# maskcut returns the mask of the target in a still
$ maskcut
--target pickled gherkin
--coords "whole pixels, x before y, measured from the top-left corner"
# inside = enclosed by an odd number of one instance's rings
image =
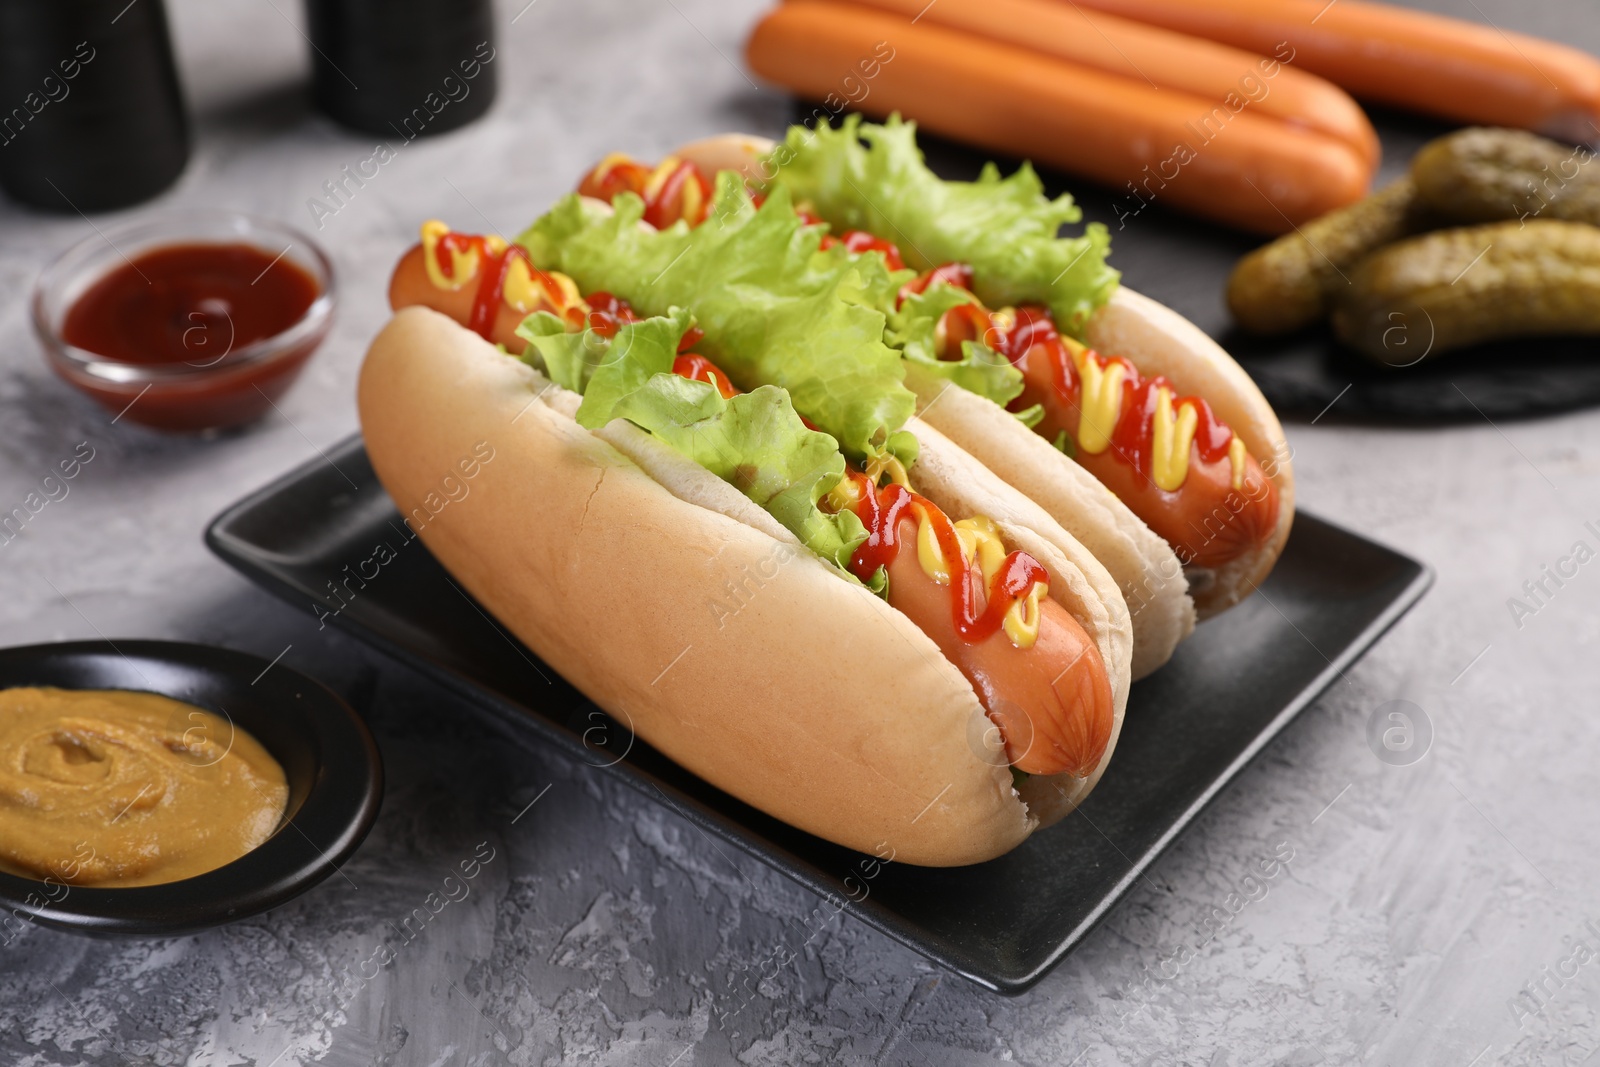
[[[1452,349],[1500,338],[1555,335],[1600,335],[1600,227],[1574,222],[1536,219],[1445,230],[1404,240],[1370,255],[1356,267],[1333,315],[1334,330],[1343,341],[1370,358],[1394,366],[1405,366]]]
[[[1600,224],[1600,166],[1590,148],[1570,146],[1521,130],[1472,128],[1442,137],[1426,145],[1412,161],[1412,176],[1419,200],[1451,223],[1474,223],[1507,220],[1552,219]]]
[[[1426,228],[1430,221],[1416,204],[1415,189],[1410,179],[1402,179],[1360,202],[1335,211],[1305,225],[1244,257],[1236,266],[1228,283],[1227,303],[1235,319],[1244,329],[1261,334],[1283,334],[1311,325],[1327,316],[1340,290],[1347,288],[1347,274],[1359,260],[1375,249]]]

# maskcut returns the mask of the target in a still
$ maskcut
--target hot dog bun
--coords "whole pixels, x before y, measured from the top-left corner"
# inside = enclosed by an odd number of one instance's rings
[[[374,340],[362,369],[357,399],[373,468],[403,514],[410,515],[481,441],[495,449],[466,496],[425,519],[420,536],[458,582],[511,631],[585,694],[670,758],[719,787],[778,818],[840,844],[922,865],[965,865],[998,856],[1078,803],[1104,771],[1112,746],[1085,779],[1029,778],[1016,792],[1000,741],[966,679],[916,626],[867,590],[840,578],[738,490],[622,420],[590,433],[571,418],[577,398],[436,311],[402,309]],[[1050,571],[1050,595],[1093,635],[1117,693],[1113,746],[1126,699],[1129,631],[1107,580],[1068,556],[1070,537],[1031,537],[1018,521],[1027,503],[929,428],[919,434],[931,455],[922,490],[954,502],[964,494],[991,511]],[[714,611],[710,603],[727,584],[756,585],[737,611]]]
[[[1280,492],[1277,525],[1269,540],[1221,568],[1184,570],[1170,547],[1088,473],[995,404],[908,366],[907,384],[918,393],[920,415],[1001,478],[1038,503],[1106,566],[1121,589],[1132,617],[1135,637],[1132,677],[1137,680],[1165,663],[1199,618],[1207,618],[1246,598],[1273,567],[1288,537],[1293,517],[1292,457],[1279,420],[1249,375],[1202,330],[1160,303],[1123,286],[1089,319],[1084,340],[1099,351],[1128,356],[1147,374],[1165,374],[1180,391],[1205,397],[1219,416],[1237,432]],[[759,164],[776,146],[766,138],[730,133],[691,143],[673,153],[711,173],[726,168],[760,182]]]
[[[906,384],[917,393],[920,418],[954,440],[993,473],[1033,501],[1094,555],[1115,580],[1130,614],[1134,643],[1131,673],[1136,681],[1165,664],[1178,644],[1191,633],[1197,617],[1184,570],[1174,551],[1105,486],[999,405],[912,366],[907,368]]]

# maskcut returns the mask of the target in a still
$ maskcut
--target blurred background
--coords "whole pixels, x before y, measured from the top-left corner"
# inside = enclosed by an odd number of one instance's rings
[[[1172,306],[1235,349],[1285,414],[1303,507],[1430,563],[1439,583],[1417,610],[1267,749],[1064,964],[1028,995],[1006,1000],[972,987],[850,918],[816,918],[818,898],[742,854],[730,854],[672,811],[566,760],[509,744],[452,697],[249,583],[204,549],[203,526],[232,501],[355,433],[354,381],[367,342],[388,318],[388,271],[430,217],[466,230],[515,234],[612,150],[654,160],[686,141],[734,129],[773,137],[815,109],[749,70],[743,47],[767,6],[759,0],[501,0],[482,40],[460,40],[481,71],[438,115],[471,119],[451,131],[367,133],[332,120],[312,97],[314,26],[298,3],[169,1],[165,13],[185,121],[163,127],[154,114],[172,98],[151,90],[144,119],[187,158],[171,184],[131,207],[45,209],[0,196],[0,512],[20,506],[67,457],[83,470],[0,542],[0,645],[125,635],[203,640],[276,657],[340,690],[374,724],[391,781],[377,828],[345,873],[272,913],[202,935],[155,942],[97,942],[34,928],[0,946],[0,1060],[17,1064],[706,1064],[1104,1064],[1595,1063],[1600,1055],[1600,968],[1562,969],[1579,941],[1600,954],[1587,887],[1600,872],[1590,704],[1600,595],[1584,572],[1527,617],[1509,605],[1600,518],[1600,425],[1583,405],[1600,396],[1588,340],[1500,348],[1426,366],[1425,389],[1391,388],[1319,326],[1270,344],[1238,332],[1224,298],[1229,271],[1267,238],[1155,204],[1121,219],[1123,191],[1041,167],[1051,192],[1070,190],[1110,232],[1125,283]],[[302,374],[244,428],[174,435],[133,424],[53,374],[33,324],[29,297],[43,269],[71,246],[157,214],[192,216],[236,211],[301,229],[327,252],[337,280],[337,312]],[[1435,0],[1415,6],[1600,53],[1600,19],[1588,1]],[[413,942],[392,928],[454,863],[486,841],[497,853],[480,885]],[[1290,876],[1248,904],[1178,972],[1165,965],[1260,860],[1288,849]],[[1404,176],[1417,149],[1460,124],[1373,107],[1384,150],[1374,187]],[[1396,700],[1421,710],[1430,730],[1427,757],[1399,766],[1368,744],[1370,722]],[[996,152],[926,137],[929,162],[946,177],[971,177]],[[777,944],[795,958],[752,985]],[[369,978],[360,967],[387,944],[396,958]],[[2,155],[42,130],[21,128]]]

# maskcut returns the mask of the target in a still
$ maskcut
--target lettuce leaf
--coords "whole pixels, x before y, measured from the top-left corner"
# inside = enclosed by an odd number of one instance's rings
[[[893,116],[883,125],[862,122],[859,115],[850,115],[839,128],[794,126],[768,159],[763,173],[773,173],[768,192],[783,190],[839,230],[859,228],[896,243],[907,263],[924,270],[950,261],[963,261],[974,267],[976,294],[992,308],[1039,302],[1049,307],[1063,332],[1079,333],[1091,313],[1111,297],[1120,275],[1105,263],[1110,235],[1102,224],[1089,224],[1080,237],[1058,237],[1061,225],[1081,221],[1081,212],[1067,195],[1048,200],[1039,179],[1028,162],[1003,180],[994,164],[987,164],[975,182],[943,181],[927,168],[915,141],[915,124]]]
[[[853,511],[830,514],[818,508],[819,500],[844,477],[845,459],[831,435],[806,428],[785,389],[767,385],[726,400],[711,384],[687,379],[671,372],[678,342],[690,324],[689,312],[674,308],[666,315],[623,325],[609,341],[590,330],[568,334],[557,317],[544,312],[531,315],[518,329],[553,381],[584,394],[575,419],[586,428],[598,428],[619,417],[631,421],[735,487],[791,531],[807,548],[843,569],[868,534]]]
[[[712,384],[660,373],[618,402],[615,414],[641,426],[737,488],[786,527],[812,551],[845,569],[854,551],[868,536],[855,512],[826,513],[817,506],[822,497],[838,484],[845,472],[845,461],[834,438],[804,426],[786,391],[770,384],[725,400]]]
[[[938,281],[925,292],[909,296],[890,318],[889,344],[900,348],[905,359],[927,371],[1004,406],[1020,394],[1024,387],[1023,376],[1006,357],[979,341],[963,341],[960,361],[940,359],[937,354],[935,333],[939,321],[948,309],[977,301],[969,291]]]
[[[617,416],[616,407],[623,398],[641,388],[656,374],[671,374],[679,341],[692,323],[688,311],[674,308],[666,315],[622,325],[610,340],[589,329],[569,333],[559,317],[541,311],[527,317],[516,331],[536,351],[552,381],[583,395],[576,421],[587,428],[598,428]]]
[[[665,315],[674,307],[691,308],[705,337],[698,347],[745,390],[767,383],[787,388],[796,409],[838,440],[847,455],[860,459],[875,445],[886,445],[907,463],[914,461],[914,439],[901,429],[916,407],[898,353],[884,344],[885,318],[880,310],[908,275],[888,271],[881,256],[856,256],[841,248],[818,252],[822,228],[802,224],[781,190],[757,210],[734,172],[719,173],[708,220],[693,231],[681,222],[659,232],[639,225],[644,203],[631,193],[618,197],[613,210],[571,194],[517,238],[539,268],[568,273],[584,292],[608,291],[628,301],[641,316]]]
[[[528,363],[542,367],[545,373],[554,383],[582,395],[602,353],[588,353],[581,347],[582,335],[568,336],[566,328],[558,317],[548,312],[540,311],[526,317],[515,330],[516,335],[529,342],[529,348],[522,357]]]
[[[1034,429],[1042,422],[1046,412],[1042,403],[1037,403],[1022,410],[1011,413],[1028,428]],[[1059,443],[1060,435],[1058,435],[1057,449],[1064,450]],[[1065,431],[1061,431],[1064,436]]]
[[[882,252],[871,250],[859,253],[852,252],[841,244],[818,253],[815,262],[822,278],[835,277],[841,279],[838,290],[841,299],[881,311],[894,308],[901,287],[916,277],[916,272],[907,268],[896,271],[889,268]]]

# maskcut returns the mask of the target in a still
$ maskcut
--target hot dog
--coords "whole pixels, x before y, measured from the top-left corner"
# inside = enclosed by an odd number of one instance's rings
[[[1471,124],[1517,127],[1588,144],[1600,136],[1600,60],[1569,46],[1445,16],[1359,0],[1207,0],[1075,0],[1084,6],[1249,50],[1272,49],[1282,41],[1294,50],[1296,66],[1329,79],[1361,98]]]
[[[1182,567],[1172,549],[1137,518],[1120,500],[1070,467],[1050,445],[1019,428],[1014,418],[975,395],[938,405],[937,415],[979,420],[979,449],[993,436],[1000,442],[988,461],[1011,465],[1006,480],[1035,501],[1100,561],[1117,582],[1132,615],[1134,633],[1133,678],[1143,677],[1167,661],[1179,642],[1193,630],[1195,612]],[[644,212],[670,225],[698,225],[706,221],[706,212],[677,217],[658,197],[662,175],[677,172],[691,164],[701,175],[749,166],[752,144],[743,139],[718,138],[691,146],[651,167],[617,153],[607,157],[584,177],[579,187],[581,193],[640,196]],[[818,218],[802,210],[797,216],[822,235],[816,239],[822,251],[841,245],[853,253],[876,252],[895,271],[905,266],[895,245],[858,229],[825,234]],[[904,379],[921,392],[943,388],[943,381],[922,382],[912,367]],[[925,287],[938,270],[908,283],[911,288]],[[981,427],[985,416],[998,421],[999,427]],[[964,277],[961,270],[952,270],[951,279]]]
[[[861,517],[869,535],[849,565],[856,578],[868,583],[881,566],[887,570],[889,603],[910,617],[989,700],[1014,767],[1031,774],[1086,776],[1098,763],[1109,741],[1113,718],[1112,699],[1101,656],[1083,630],[1059,605],[1041,595],[1049,586],[1044,568],[1026,552],[991,558],[983,568],[973,568],[963,555],[952,576],[948,565],[929,561],[955,559],[957,542],[967,540],[975,556],[993,555],[1000,535],[987,518],[955,524],[929,499],[911,492],[904,471],[886,487],[856,470],[838,487],[835,509],[847,507]],[[429,252],[481,249],[482,261],[461,261],[465,281],[513,274],[499,265],[508,252],[539,285],[537,304],[515,311],[502,284],[495,318],[482,318],[480,336],[522,353],[528,341],[514,332],[528,313],[542,310],[606,338],[637,317],[627,303],[605,292],[582,298],[569,277],[528,269],[524,253],[480,235],[450,234],[426,223],[426,239],[403,256],[390,280],[391,307],[426,306],[466,326],[474,320],[473,304],[463,298],[468,287],[435,281],[424,266]],[[704,355],[685,353],[673,360],[672,373],[711,384],[727,400],[741,391]],[[1017,588],[1008,599],[984,591],[998,581]],[[692,331],[679,342],[681,350],[696,342]],[[1028,631],[1025,649],[1010,634]],[[1062,700],[1063,692],[1082,699]]]
[[[428,491],[431,471],[469,437],[503,432],[510,461],[453,516],[443,513],[420,531],[434,553],[502,621],[602,706],[627,715],[643,738],[722,788],[814,833],[865,850],[887,841],[904,861],[940,865],[986,860],[1073,808],[1104,772],[1126,702],[1131,635],[1124,604],[1104,568],[1036,507],[930,428],[912,422],[918,448],[912,475],[891,451],[846,466],[832,437],[802,427],[786,393],[767,385],[745,394],[706,352],[745,324],[718,318],[711,336],[679,317],[641,320],[625,298],[580,290],[569,276],[534,268],[524,248],[427,224],[423,241],[398,263],[390,289],[397,317],[373,345],[362,371],[360,402],[369,455],[402,511]],[[774,419],[807,448],[807,480],[831,457],[839,471],[816,482],[815,509],[794,520],[794,485],[768,500]],[[788,550],[794,564],[760,572],[766,583],[746,612],[703,612],[721,566]],[[721,668],[693,665],[664,688],[648,680],[661,666],[645,654],[664,638],[727,651]],[[694,459],[716,418],[752,419],[766,418],[760,449],[741,458],[729,441]],[[704,420],[658,425],[663,408],[628,407],[650,391],[717,409]],[[823,559],[809,549],[813,524],[860,531],[845,557]],[[708,383],[712,388],[679,396],[672,381]],[[492,339],[523,352],[524,363],[485,343]],[[581,397],[528,364],[583,388]],[[539,545],[519,535],[537,525]],[[935,777],[942,783],[912,803]]]
[[[1292,521],[1292,480],[1281,428],[1245,373],[1191,324],[1151,301],[1121,289],[1090,314],[1079,297],[1055,301],[1066,317],[1081,316],[1083,338],[1111,354],[1103,355],[1056,327],[1052,310],[1032,301],[1042,296],[1006,282],[1007,258],[1017,246],[1003,241],[978,269],[959,262],[931,266],[899,288],[899,305],[947,290],[926,321],[923,362],[908,360],[907,384],[918,394],[922,417],[1040,504],[1099,558],[1118,581],[1135,619],[1135,678],[1160,666],[1193,624],[1188,585],[1203,618],[1247,596],[1272,567]],[[781,158],[770,142],[728,136],[686,146],[654,168],[614,155],[586,175],[579,187],[622,192],[624,184],[650,197],[650,176],[695,166],[702,174],[731,169],[758,180],[757,160]],[[841,231],[821,238],[857,253],[876,252],[892,271],[911,255],[927,258],[953,250],[940,234],[837,204],[824,195],[819,203],[807,200],[799,215],[811,224],[831,209]],[[1012,368],[1017,384],[1004,409],[928,370],[960,364],[966,342],[975,342]],[[833,158],[846,177],[835,184],[860,191],[867,173]],[[992,312],[977,297],[1019,298],[1016,306]],[[856,126],[841,131],[795,134],[820,140],[829,136],[854,142]],[[1089,246],[1064,252],[1075,268],[1094,260]],[[883,233],[900,235],[915,252],[903,254]],[[860,195],[879,203],[906,199],[897,193]],[[767,186],[783,185],[786,171],[779,165]],[[1025,413],[1037,434],[1029,434],[1016,415]],[[987,374],[979,359],[961,370]],[[875,233],[843,228],[876,222]],[[903,171],[901,158],[878,171]],[[1053,233],[1054,223],[1040,223],[1034,229]],[[703,218],[672,220],[698,226]]]
[[[935,132],[1000,152],[1034,159],[1130,193],[1125,210],[1153,201],[1254,232],[1276,235],[1362,197],[1373,175],[1369,158],[1346,142],[1251,111],[1248,98],[1239,96],[1226,105],[935,25],[823,0],[788,0],[761,19],[747,44],[746,59],[755,74],[815,100],[838,100],[842,83],[858,87],[851,106],[878,117],[904,112]]]
[[[986,339],[1024,374],[1024,390],[1011,405],[1013,411],[1042,410],[1034,431],[1065,449],[1070,441],[1072,457],[1127,505],[1192,568],[1223,568],[1271,540],[1277,529],[1279,494],[1243,441],[1219,420],[1203,396],[1175,396],[1171,384],[1160,376],[1145,378],[1128,358],[1102,356],[1073,339],[1060,337],[1045,308],[1022,307],[999,326],[991,325],[997,317],[969,303],[950,310],[941,322],[946,350],[962,342],[961,330],[973,331],[965,340]],[[1228,509],[1230,494],[1243,494],[1242,506]],[[1207,526],[1207,519],[1218,512],[1227,520]]]

